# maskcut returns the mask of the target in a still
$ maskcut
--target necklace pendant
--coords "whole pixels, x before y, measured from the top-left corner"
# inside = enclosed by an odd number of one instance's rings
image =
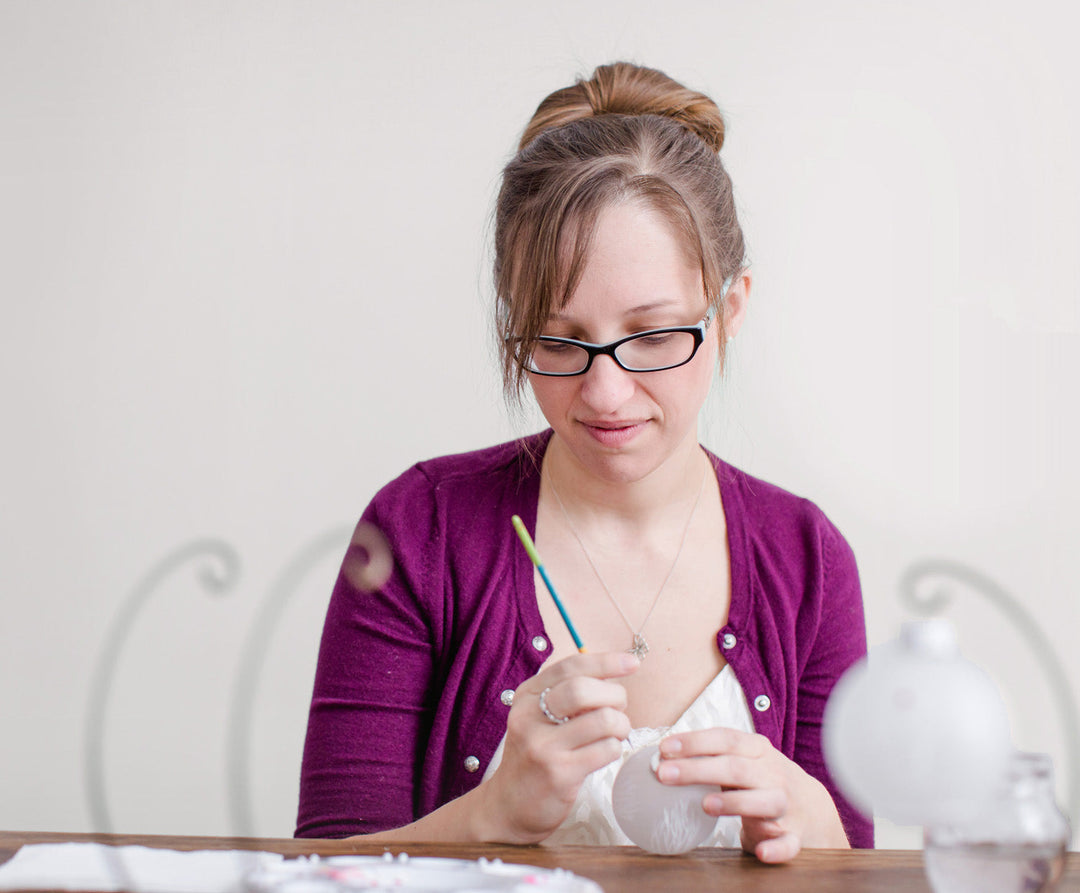
[[[632,644],[628,651],[641,661],[650,650],[648,644],[643,636],[639,633],[634,633]]]

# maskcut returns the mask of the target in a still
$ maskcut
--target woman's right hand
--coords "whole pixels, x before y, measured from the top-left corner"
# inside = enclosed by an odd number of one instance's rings
[[[631,727],[625,711],[627,703],[626,689],[614,680],[632,673],[640,666],[636,657],[626,653],[577,654],[546,667],[516,690],[509,715],[502,761],[491,777],[481,785],[483,837],[492,841],[521,844],[539,843],[552,833],[568,815],[586,775],[618,758]],[[552,716],[569,718],[560,724],[549,719],[541,709],[540,698],[546,689],[545,703]]]

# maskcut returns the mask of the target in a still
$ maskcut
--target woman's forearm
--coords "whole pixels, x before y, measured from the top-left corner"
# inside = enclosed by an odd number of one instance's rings
[[[427,842],[477,843],[503,843],[526,842],[512,840],[510,835],[498,826],[485,802],[484,784],[449,802],[432,812],[404,826],[349,838],[372,843],[404,843]]]

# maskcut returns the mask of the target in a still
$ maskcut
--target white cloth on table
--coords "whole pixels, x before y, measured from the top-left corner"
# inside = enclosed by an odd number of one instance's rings
[[[0,890],[35,889],[95,891],[129,890],[138,893],[242,893],[244,877],[259,866],[282,860],[281,854],[250,851],[204,850],[186,852],[142,846],[112,846],[90,842],[67,842],[23,845],[9,861],[0,865]]]

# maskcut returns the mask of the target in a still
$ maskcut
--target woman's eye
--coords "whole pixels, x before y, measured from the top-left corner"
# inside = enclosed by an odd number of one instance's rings
[[[573,345],[557,342],[546,342],[542,341],[537,344],[536,352],[541,352],[550,355],[555,355],[568,352],[575,349]]]
[[[674,333],[663,333],[661,334],[645,335],[637,339],[637,343],[649,347],[660,347],[669,344],[674,337]]]

